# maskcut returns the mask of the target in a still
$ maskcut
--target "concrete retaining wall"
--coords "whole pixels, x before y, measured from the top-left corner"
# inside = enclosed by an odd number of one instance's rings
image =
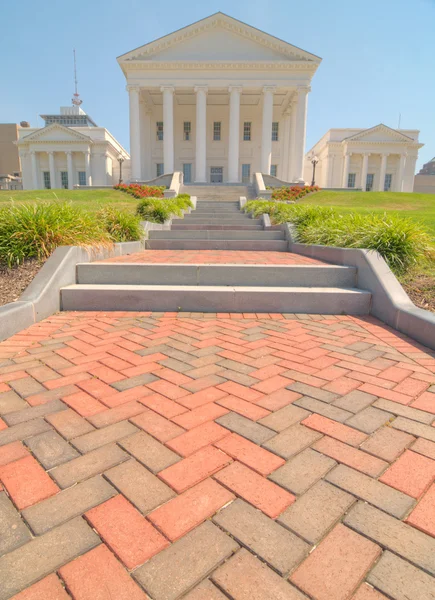
[[[75,283],[76,279],[76,264],[83,262],[90,262],[114,256],[118,256],[135,253],[143,249],[143,243],[138,241],[114,244],[112,249],[89,249],[73,246],[63,246],[56,249],[21,296],[19,301],[0,306],[0,341],[5,339],[60,310],[60,288]]]
[[[289,250],[293,252],[338,265],[357,266],[357,287],[372,292],[372,300],[370,313],[392,327],[430,348],[435,350],[435,314],[415,306],[383,258],[375,251],[360,249],[350,249],[293,243],[290,239]],[[287,234],[291,236],[290,227]]]

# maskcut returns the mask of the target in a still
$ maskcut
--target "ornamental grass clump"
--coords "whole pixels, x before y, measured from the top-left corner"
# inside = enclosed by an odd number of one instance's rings
[[[379,252],[396,274],[402,274],[420,262],[435,260],[435,252],[432,239],[424,227],[413,220],[389,213],[372,213],[364,214],[356,213],[342,214],[330,207],[257,200],[248,202],[243,209],[256,217],[265,213],[269,214],[272,224],[291,223],[294,227],[296,241],[307,244],[366,249]]]
[[[129,211],[121,209],[118,209],[112,206],[108,206],[97,212],[97,217],[103,228],[108,234],[113,242],[124,242],[140,240],[143,235],[143,230],[140,223],[140,217],[133,214]]]
[[[379,252],[395,273],[400,274],[411,268],[419,262],[434,258],[434,251],[431,238],[424,227],[412,220],[392,214],[363,214],[353,213],[344,215],[335,213],[326,220],[322,219],[312,222],[301,228],[297,228],[297,238],[301,243],[343,247],[348,248],[363,248]]]
[[[136,214],[143,219],[151,222],[162,223],[170,219],[174,216],[183,217],[183,210],[193,206],[189,196],[186,194],[171,199],[167,198],[163,199],[157,198],[146,198],[142,200],[139,203],[136,210]]]
[[[49,257],[58,246],[67,245],[77,245],[86,247],[99,246],[112,246],[110,237],[94,214],[88,213],[68,202],[39,202],[31,204],[18,204],[12,203],[0,208],[0,263],[5,264],[9,267],[16,266],[27,259],[35,258],[41,261]]]

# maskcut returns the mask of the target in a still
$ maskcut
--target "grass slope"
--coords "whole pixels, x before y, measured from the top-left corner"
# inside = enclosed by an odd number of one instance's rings
[[[343,212],[359,212],[359,213],[392,211],[403,216],[409,217],[418,221],[424,224],[435,238],[435,194],[425,194],[390,192],[348,192],[320,191],[303,199],[299,202],[325,206],[331,206],[336,208]]]
[[[16,202],[31,203],[39,201],[53,201],[57,199],[61,201],[71,201],[76,205],[89,211],[96,212],[102,208],[109,206],[115,206],[119,209],[128,209],[134,212],[139,201],[130,195],[111,188],[106,189],[84,190],[66,190],[62,189],[46,190],[24,191],[0,191],[0,207],[11,200]]]

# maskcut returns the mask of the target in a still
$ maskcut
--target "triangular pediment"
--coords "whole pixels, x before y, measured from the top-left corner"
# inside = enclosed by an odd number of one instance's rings
[[[301,61],[317,65],[321,62],[320,58],[297,47],[239,21],[222,13],[217,13],[195,23],[140,47],[119,57],[117,61],[121,64],[140,61],[170,62],[179,61],[196,61],[203,62],[218,61],[251,62],[268,61]]]
[[[362,131],[347,138],[343,141],[349,142],[353,141],[358,142],[403,142],[407,143],[414,142],[414,140],[408,136],[383,124],[380,124],[376,126]]]
[[[37,130],[22,138],[18,141],[22,143],[35,142],[63,142],[67,141],[74,142],[80,142],[93,143],[90,137],[78,132],[73,129],[59,124],[55,123]]]

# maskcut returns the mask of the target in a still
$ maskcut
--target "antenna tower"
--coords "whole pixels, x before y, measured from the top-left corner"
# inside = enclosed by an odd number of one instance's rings
[[[75,106],[79,106],[82,104],[83,100],[80,99],[79,94],[77,88],[77,80],[76,59],[76,52],[74,48],[73,50],[74,62],[74,74],[75,92],[73,96],[72,103]]]

